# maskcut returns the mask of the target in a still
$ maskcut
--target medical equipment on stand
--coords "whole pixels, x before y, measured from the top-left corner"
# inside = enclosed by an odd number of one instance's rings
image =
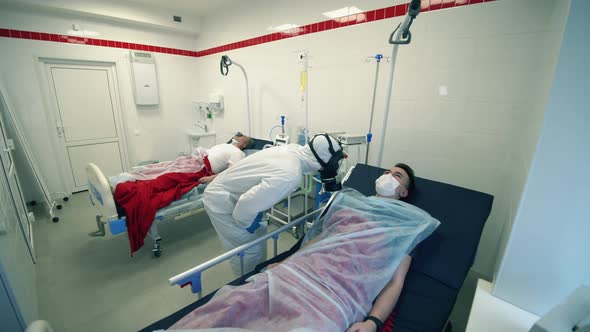
[[[304,176],[301,186],[297,191],[288,195],[286,199],[282,202],[271,208],[266,218],[268,222],[274,222],[280,225],[285,225],[291,222],[291,221],[294,216],[292,215],[293,209],[293,200],[299,197],[303,197],[303,214],[308,213],[308,202],[312,189],[311,176]],[[282,134],[277,135],[274,141],[274,145],[280,145],[289,144],[289,137],[285,133],[285,116],[281,116],[281,125],[274,126],[271,130],[270,135],[272,138],[272,131],[278,127],[282,127]],[[296,238],[299,238],[304,231],[302,227],[295,227],[291,230],[291,234]],[[295,217],[299,216],[301,214],[297,214]],[[278,208],[281,206],[282,204],[282,208]]]
[[[269,134],[269,138],[272,139],[272,133],[275,129],[280,127],[281,129],[281,134],[275,136],[274,141],[274,145],[276,146],[289,144],[289,136],[285,134],[285,122],[286,116],[282,115],[281,116],[281,124],[276,126],[272,127]]]
[[[274,144],[277,146],[289,144],[289,136],[281,134],[275,137]]]
[[[376,60],[375,77],[372,100],[370,117],[369,128],[366,137],[366,142],[367,144],[365,156],[365,163],[368,164],[369,150],[370,145],[372,138],[372,127],[374,111],[376,95],[379,73],[380,62],[384,57],[389,62],[391,58],[389,57],[385,57],[381,54],[377,54],[371,57],[367,57],[366,62],[370,62],[373,58]]]
[[[411,41],[411,36],[410,27],[413,21],[420,12],[421,6],[421,0],[412,0],[409,5],[407,14],[404,19],[391,34],[389,38],[389,43],[394,45],[392,49],[391,62],[387,93],[385,100],[385,107],[383,125],[383,129],[381,134],[380,147],[376,166],[382,166],[382,161],[386,131],[388,123],[389,109],[392,91],[395,66],[399,45],[409,44]]]
[[[312,184],[311,175],[306,175],[303,179],[301,186],[297,191],[290,194],[287,197],[284,201],[272,207],[269,213],[266,214],[266,218],[267,222],[272,222],[280,226],[286,225],[291,223],[293,219],[297,219],[301,216],[309,213],[309,200],[312,189]],[[290,233],[294,238],[299,239],[303,234],[305,225],[295,226],[290,229]],[[293,203],[298,197],[303,197],[303,211],[300,213],[293,214],[294,210]]]
[[[307,137],[305,128],[301,128],[298,130],[297,141],[298,144],[303,146],[304,145],[307,143]]]
[[[248,124],[248,135],[251,136],[252,132],[251,123],[250,100],[249,87],[248,78],[245,70],[243,66],[236,62],[231,60],[227,55],[222,55],[220,63],[220,71],[223,76],[227,76],[229,69],[230,65],[234,64],[240,68],[244,76],[246,85],[247,110]]]
[[[336,137],[338,141],[342,144],[343,151],[348,156],[343,161],[338,173],[340,177],[348,172],[356,164],[361,162],[362,155],[366,146],[367,141],[365,135],[359,134],[341,134]]]
[[[347,134],[342,134],[336,137],[338,141],[344,145],[358,145],[363,144],[367,142],[366,137],[363,135]]]
[[[320,177],[304,176],[303,183],[298,191],[292,193],[286,198],[286,202],[283,201],[283,208],[287,209],[286,213],[273,206],[270,213],[267,214],[267,220],[277,222],[280,224],[287,224],[291,221],[292,199],[299,196],[303,196],[304,200],[304,213],[308,213],[308,199],[314,186],[312,180],[320,184],[315,186],[316,208],[318,205],[317,201],[319,193],[339,191],[342,188],[338,171],[342,160],[347,157],[344,153],[341,144],[334,138],[325,133],[321,133],[314,136],[309,143],[309,148],[322,167],[319,171]],[[318,150],[321,146],[323,140],[315,141],[321,137],[327,141],[327,148],[330,153],[329,159],[324,161],[319,157]],[[294,237],[299,238],[302,233],[302,228],[294,229]],[[314,141],[316,142],[314,147]]]

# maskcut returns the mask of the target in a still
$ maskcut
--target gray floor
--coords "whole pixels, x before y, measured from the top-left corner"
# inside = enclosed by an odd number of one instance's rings
[[[96,229],[93,208],[89,203],[87,192],[72,195],[71,201],[63,204],[64,208],[58,212],[60,220],[57,224],[41,219],[35,226],[38,261],[37,271],[40,318],[49,321],[56,332],[77,331],[136,331],[196,300],[196,296],[187,289],[168,286],[167,279],[172,276],[222,253],[222,248],[205,212],[177,222],[160,223],[159,232],[163,239],[163,255],[157,259],[152,256],[150,241],[132,257],[129,256],[129,247],[126,235],[110,238],[91,238],[87,234]],[[459,295],[451,316],[454,331],[464,331],[476,286],[477,279],[482,277],[476,273],[470,272]],[[228,263],[223,263],[203,274],[204,295],[233,279]],[[278,250],[285,250],[295,242],[293,237],[287,234],[280,237]]]
[[[453,332],[461,332],[465,331],[477,284],[477,279],[487,279],[483,276],[475,271],[470,271],[467,276],[459,293],[454,307],[450,317],[453,327]]]
[[[35,230],[38,261],[37,272],[40,318],[48,320],[56,332],[77,331],[136,331],[198,299],[186,288],[168,286],[168,278],[224,252],[205,212],[179,221],[161,223],[158,230],[163,239],[163,252],[161,258],[153,258],[150,241],[131,258],[126,234],[109,239],[88,237],[88,233],[96,229],[93,207],[89,204],[87,192],[72,195],[69,202],[63,204],[63,209],[58,212],[60,219],[58,223],[42,220],[36,223]],[[205,272],[203,276],[204,295],[234,279],[227,261]],[[296,241],[290,234],[279,237],[279,251],[289,249]],[[269,241],[269,252],[273,247]]]

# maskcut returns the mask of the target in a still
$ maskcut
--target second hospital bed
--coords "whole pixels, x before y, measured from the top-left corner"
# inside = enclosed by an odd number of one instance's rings
[[[86,166],[86,173],[88,180],[88,185],[89,197],[91,204],[97,209],[96,222],[98,230],[90,233],[89,235],[95,237],[109,237],[118,235],[127,232],[126,217],[120,217],[113,196],[112,187],[109,180],[96,164],[91,163]],[[162,251],[161,238],[158,233],[157,223],[167,220],[178,220],[194,215],[203,211],[203,206],[202,195],[206,187],[206,184],[200,184],[169,205],[157,211],[154,221],[150,229],[148,234],[153,240],[152,251],[155,257],[160,257]],[[252,144],[245,152],[247,156],[273,144],[272,142],[258,139],[254,139]]]
[[[417,177],[415,190],[405,201],[424,209],[442,223],[431,236],[418,245],[400,297],[394,310],[387,320],[383,331],[405,332],[410,331],[438,331],[449,330],[451,325],[448,320],[460,289],[474,260],[482,231],[491,210],[493,199],[491,195],[439,182]],[[345,187],[351,187],[366,195],[374,195],[374,180],[384,173],[384,169],[362,164],[358,164],[353,170],[345,183]],[[143,332],[166,329],[195,309],[209,301],[214,292],[141,330]],[[299,248],[301,239],[293,248],[261,264],[253,271],[231,282],[230,285],[241,285],[248,278],[273,262],[283,260]]]

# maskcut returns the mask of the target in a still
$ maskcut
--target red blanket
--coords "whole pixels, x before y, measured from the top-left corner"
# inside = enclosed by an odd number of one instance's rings
[[[123,208],[126,214],[126,223],[131,252],[131,256],[136,251],[143,246],[144,240],[154,220],[157,210],[167,206],[176,200],[196,186],[202,177],[212,175],[209,161],[205,158],[205,166],[200,171],[193,173],[168,173],[151,180],[138,181],[121,183],[116,186],[114,197],[115,201]]]

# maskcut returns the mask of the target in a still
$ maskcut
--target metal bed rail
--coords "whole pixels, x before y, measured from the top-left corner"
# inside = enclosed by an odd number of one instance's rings
[[[241,274],[244,275],[243,259],[245,250],[257,245],[273,237],[274,247],[274,256],[277,256],[277,243],[279,234],[283,232],[288,231],[293,227],[297,226],[302,223],[318,214],[325,209],[321,207],[267,234],[253,241],[240,246],[184,272],[173,277],[168,280],[171,286],[178,285],[182,288],[191,284],[191,292],[199,294],[200,299],[202,295],[202,290],[201,273],[208,269],[237,255],[240,257],[241,269]]]

